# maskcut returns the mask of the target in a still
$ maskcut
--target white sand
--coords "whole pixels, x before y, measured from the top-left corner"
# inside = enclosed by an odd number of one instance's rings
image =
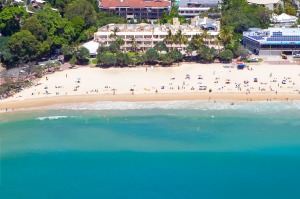
[[[46,76],[39,80],[40,85],[29,88],[3,101],[21,100],[45,97],[51,97],[59,95],[106,94],[113,94],[113,89],[116,89],[115,94],[133,93],[129,90],[134,88],[134,94],[156,93],[156,89],[160,93],[171,93],[206,92],[210,89],[214,92],[239,92],[246,93],[247,91],[254,92],[276,92],[280,93],[284,92],[289,93],[300,91],[300,66],[296,65],[276,65],[272,66],[266,64],[262,65],[256,64],[250,66],[253,70],[243,69],[245,70],[238,70],[235,68],[224,68],[222,64],[210,64],[206,65],[200,64],[184,64],[179,67],[156,67],[148,68],[146,73],[146,68],[111,68],[107,69],[93,68],[81,68],[54,73]],[[199,86],[207,86],[207,91],[199,91]],[[190,79],[186,79],[186,74],[190,74]],[[230,84],[226,84],[226,79],[230,79]],[[254,82],[254,78],[258,78],[258,82]],[[236,87],[236,83],[240,85],[240,89]],[[197,79],[200,74],[203,79]],[[286,84],[281,83],[286,78]],[[77,91],[73,91],[77,85],[78,87]],[[79,78],[81,83],[76,83]],[[250,82],[247,84],[243,83],[246,81]],[[164,89],[160,88],[164,85]],[[190,90],[193,86],[194,90]]]
[[[260,64],[256,64],[249,64],[253,70],[238,70],[235,68],[223,68],[224,64],[184,64],[178,67],[155,67],[147,68],[147,73],[145,67],[131,68],[111,68],[107,69],[95,68],[81,68],[63,71],[48,75],[37,81],[38,85],[26,89],[12,97],[0,101],[0,113],[22,108],[37,107],[42,107],[55,104],[101,101],[160,101],[183,100],[212,100],[216,101],[225,100],[258,101],[283,101],[300,100],[300,65],[276,65]],[[199,86],[206,86],[207,90],[199,90]],[[189,74],[190,79],[186,79],[186,74]],[[258,78],[258,82],[254,82],[254,78]],[[200,74],[203,79],[198,80]],[[230,84],[226,83],[229,78]],[[285,85],[281,82],[285,80]],[[208,92],[210,88],[213,92]],[[80,77],[80,83],[77,82]],[[130,89],[134,89],[133,93]]]

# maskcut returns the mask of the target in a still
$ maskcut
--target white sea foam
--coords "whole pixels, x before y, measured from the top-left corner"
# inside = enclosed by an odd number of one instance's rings
[[[113,110],[149,110],[153,109],[170,110],[201,110],[205,111],[216,110],[233,110],[250,112],[257,113],[268,111],[271,111],[275,113],[279,113],[283,111],[300,111],[300,101],[286,102],[252,102],[230,101],[218,101],[215,103],[212,101],[204,101],[196,100],[194,101],[162,101],[140,102],[120,102],[104,101],[98,102],[80,103],[60,104],[43,107],[30,108],[22,109],[17,109],[23,111],[44,109],[45,110],[70,110],[81,111],[85,110],[90,111]],[[53,116],[49,117],[40,117],[43,119],[58,119],[70,116]]]
[[[171,101],[167,102],[163,101],[157,101],[153,102],[104,102],[82,103],[58,105],[55,105],[47,108],[51,109],[55,109],[76,110],[128,110],[151,109],[203,109],[227,109],[232,108],[229,102],[227,104],[225,103],[215,104],[215,106],[210,106],[213,104],[208,102],[200,101]]]
[[[47,109],[54,109],[77,110],[127,110],[150,109],[177,109],[200,110],[248,110],[254,112],[258,112],[267,110],[271,110],[275,112],[279,112],[283,110],[300,110],[300,102],[238,102],[234,102],[234,104],[230,101],[222,101],[216,103],[212,102],[204,101],[156,101],[152,102],[103,102],[81,103],[69,104],[49,106]]]
[[[42,120],[40,121],[45,120],[55,120],[65,118],[72,118],[75,116],[48,116],[46,117],[39,117],[35,119],[38,120]]]

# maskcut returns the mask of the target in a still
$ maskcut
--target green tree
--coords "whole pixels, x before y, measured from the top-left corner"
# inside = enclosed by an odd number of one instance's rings
[[[233,31],[232,27],[228,26],[224,26],[224,28],[223,26],[219,34],[219,37],[225,47],[233,42]]]
[[[64,56],[64,60],[68,61],[69,60],[71,59],[74,53],[74,51],[70,46],[70,45],[65,44],[63,45],[62,46],[61,50]]]
[[[192,43],[190,42],[186,48],[186,53],[190,56],[191,56],[193,52],[197,50],[196,46]]]
[[[19,32],[12,35],[9,40],[8,45],[11,53],[17,56],[20,61],[25,61],[25,62],[34,60],[38,55],[39,49],[39,43],[37,39],[27,30],[23,30]]]
[[[295,8],[289,3],[285,3],[284,9],[286,13],[286,14],[296,16],[297,12]]]
[[[89,60],[88,58],[90,57],[90,53],[88,49],[84,47],[80,47],[76,52],[75,55],[79,63],[83,64],[87,64]]]
[[[104,54],[108,52],[109,52],[109,47],[101,45],[100,45],[97,50],[97,54],[103,54],[104,52]]]
[[[48,31],[40,22],[37,18],[36,16],[32,16],[26,19],[22,22],[22,30],[27,30],[31,32],[31,34],[35,36],[39,41],[43,41],[47,39],[48,35]]]
[[[136,59],[136,63],[139,65],[142,65],[146,63],[147,62],[147,58],[146,54],[140,54],[142,55],[137,55]]]
[[[118,27],[114,27],[113,31],[110,35],[109,38],[116,40],[118,37],[117,33],[121,31],[120,30]]]
[[[77,62],[77,60],[76,56],[73,56],[70,61],[71,68],[72,67],[74,67]]]
[[[61,14],[64,15],[65,11],[66,8],[69,3],[73,1],[74,0],[47,0],[47,2],[51,4],[53,7],[58,8]]]
[[[201,48],[203,44],[204,43],[203,38],[201,35],[197,34],[195,35],[193,35],[192,40],[191,38],[190,44],[196,48],[193,50],[197,50]]]
[[[165,43],[161,41],[157,43],[154,47],[155,50],[159,52],[165,51],[166,52],[170,51],[169,50]]]
[[[228,61],[233,59],[233,54],[231,50],[227,49],[223,51],[222,51],[219,56],[220,58],[220,60]]]
[[[28,15],[22,8],[16,7],[5,7],[0,13],[0,30],[1,34],[5,36],[9,36],[19,31],[20,29],[20,21],[22,17],[26,17]]]
[[[126,53],[117,53],[116,55],[117,63],[118,65],[125,66],[129,66],[132,62],[132,60],[130,56]]]
[[[105,54],[100,54],[98,57],[97,55],[98,63],[106,66],[113,66],[117,64],[117,59],[115,55]]]
[[[147,60],[148,62],[153,63],[157,61],[158,61],[159,57],[159,53],[153,48],[149,48],[151,49],[147,50],[145,54],[146,54]]]
[[[122,46],[126,43],[125,42],[122,38],[117,38],[115,42],[115,43],[121,47]]]
[[[0,63],[4,63],[5,66],[9,68],[10,67],[11,67],[14,61],[14,57],[12,53],[10,52],[9,47],[9,43],[8,45],[9,39],[9,37],[5,37],[4,36],[0,37]]]
[[[180,48],[182,48],[182,44],[187,44],[188,41],[186,36],[183,34],[182,30],[178,30],[175,36],[175,43],[179,44]]]
[[[114,54],[120,51],[120,45],[116,42],[112,42],[109,47],[109,51]]]
[[[74,29],[74,32],[76,36],[76,38],[78,38],[83,30],[85,29],[85,23],[82,17],[83,16],[76,16],[74,17],[70,20],[71,24]]]
[[[97,26],[100,27],[104,26],[108,24],[126,24],[127,22],[126,18],[121,17],[118,15],[110,13],[102,12],[97,14]]]
[[[88,0],[92,5],[93,6],[95,11],[98,12],[99,12],[99,1],[97,0]]]
[[[278,8],[278,14],[282,14],[284,11],[284,9],[281,3],[280,5],[279,3]]]
[[[211,37],[211,36],[208,31],[209,30],[203,30],[202,34],[200,35],[204,43],[208,43],[206,44],[210,45]]]
[[[92,40],[94,37],[94,33],[97,32],[97,27],[93,26],[89,28],[83,31],[83,33],[79,36],[81,36],[80,39],[81,37],[80,41],[85,41]]]
[[[221,23],[222,27],[226,26],[230,26],[234,27],[234,32],[238,34],[240,34],[244,31],[249,29],[251,27],[265,28],[270,24],[269,15],[266,13],[270,13],[269,12],[268,8],[263,7],[259,5],[253,4],[248,4],[246,0],[225,0],[222,4],[222,14]]]
[[[166,53],[168,54],[161,54],[160,56],[160,60],[162,63],[162,64],[166,65],[170,65],[174,63],[174,59],[172,57],[170,53]]]
[[[75,17],[76,17],[80,16],[84,21],[84,22],[88,28],[89,27],[95,24],[96,24],[97,16],[95,10],[93,6],[89,1],[85,0],[76,0],[71,3],[68,6],[65,13],[65,17],[70,20],[71,20]]]
[[[213,62],[215,60],[216,56],[216,54],[217,54],[215,49],[213,48],[209,48],[209,47],[204,45],[199,51],[198,49],[198,56],[200,61],[205,62]]]
[[[51,47],[53,43],[52,39],[50,38],[47,39],[47,40],[39,42],[39,47],[38,58],[44,57],[45,56],[49,56],[51,52]]]
[[[159,20],[159,22],[160,24],[171,23],[173,18],[177,17],[177,19],[178,17],[180,22],[184,21],[184,18],[180,17],[179,17],[178,13],[178,9],[179,7],[173,4],[171,7],[170,14],[167,13],[169,12],[163,11],[162,16]]]
[[[181,54],[179,50],[175,50],[173,51],[172,51],[168,53],[174,61],[174,62],[178,62],[183,60],[184,56],[184,55]]]
[[[247,58],[251,55],[250,54],[241,44],[239,44],[235,53],[236,53],[236,55],[241,57],[242,58]]]
[[[46,6],[43,6],[42,10],[37,13],[36,16],[42,25],[44,27],[47,29],[49,37],[53,40],[53,44],[51,47],[52,49],[56,48],[60,48],[63,44],[70,44],[73,39],[75,38],[75,34],[74,29],[72,26],[72,23],[67,21],[67,19],[61,17],[59,13],[51,9],[52,8],[48,5],[44,5]]]
[[[222,42],[219,36],[218,36],[214,38],[214,44],[217,45],[217,50],[219,54],[220,52]]]
[[[131,39],[131,48],[133,52],[137,52],[137,48],[138,50],[139,45],[135,38],[133,36]]]
[[[171,45],[171,50],[172,48],[172,44],[175,40],[175,39],[174,35],[173,35],[171,30],[169,29],[166,36],[165,37],[163,41],[166,45]]]

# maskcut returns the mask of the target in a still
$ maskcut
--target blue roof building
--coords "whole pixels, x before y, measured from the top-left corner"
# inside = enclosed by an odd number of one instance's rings
[[[263,29],[255,28],[251,28],[247,31],[243,32],[243,44],[245,48],[256,54],[261,55],[270,55],[291,54],[298,54],[300,50],[300,28],[273,28]]]

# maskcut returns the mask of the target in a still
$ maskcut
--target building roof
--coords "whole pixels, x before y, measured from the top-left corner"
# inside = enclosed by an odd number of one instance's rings
[[[300,29],[298,28],[270,28],[266,29],[250,29],[247,31],[243,32],[243,36],[246,37],[250,38],[260,43],[260,44],[273,45],[273,44],[280,45],[289,45],[300,44]]]
[[[149,36],[156,35],[167,35],[169,30],[174,34],[180,30],[181,30],[183,34],[193,35],[200,34],[201,34],[203,25],[207,25],[207,28],[212,30],[213,31],[209,30],[209,34],[212,35],[218,35],[219,33],[219,22],[211,20],[206,18],[202,19],[197,16],[193,19],[192,20],[191,24],[180,24],[182,25],[176,24],[147,24],[143,23],[139,24],[109,24],[98,29],[98,31],[94,35],[98,37],[110,35],[116,27],[120,31],[116,33],[118,36],[133,35],[137,35],[135,36],[142,35],[146,36],[149,35]],[[212,22],[210,23],[207,22]]]
[[[177,6],[178,5],[181,7],[186,7],[188,3],[200,4],[204,6],[214,6],[218,4],[218,3],[222,1],[220,0],[177,0],[176,4],[177,2]]]
[[[278,0],[247,0],[249,4],[250,3],[262,5],[272,4],[276,4],[280,1]]]
[[[97,54],[97,51],[99,47],[99,43],[94,41],[90,41],[88,42],[83,44],[82,46],[88,49],[91,55],[92,54]]]
[[[274,14],[271,19],[272,22],[277,23],[295,23],[298,19],[297,17],[285,14],[285,13],[280,14],[282,15],[276,15]]]
[[[153,7],[167,7],[171,5],[171,4],[169,0],[100,0],[99,3],[100,7],[132,7],[136,8]]]

